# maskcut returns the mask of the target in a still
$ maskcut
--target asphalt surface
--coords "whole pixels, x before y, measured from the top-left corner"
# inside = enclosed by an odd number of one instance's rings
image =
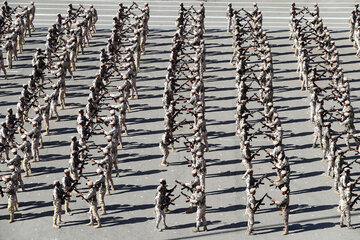
[[[154,231],[154,197],[159,179],[165,177],[171,187],[176,179],[189,181],[192,176],[182,156],[189,156],[182,144],[177,144],[178,153],[170,153],[169,160],[170,164],[167,168],[160,166],[161,154],[158,145],[163,129],[162,91],[179,2],[175,1],[149,1],[150,11],[150,33],[146,47],[148,53],[141,59],[141,71],[138,75],[139,100],[131,100],[132,111],[128,115],[129,136],[123,137],[124,147],[119,153],[120,178],[115,179],[116,190],[105,198],[108,214],[101,217],[104,228],[96,229],[84,225],[88,222],[88,205],[79,198],[73,197],[69,207],[73,210],[73,216],[63,216],[64,225],[58,230],[52,228],[52,181],[60,180],[68,163],[70,137],[76,133],[76,115],[79,108],[85,106],[90,84],[98,70],[98,55],[100,48],[105,46],[111,28],[112,18],[116,13],[118,1],[71,1],[75,7],[80,3],[87,7],[92,2],[99,13],[98,29],[84,55],[80,55],[74,81],[68,80],[67,108],[59,111],[61,122],[51,121],[50,135],[44,137],[44,149],[40,150],[41,161],[33,164],[33,176],[24,179],[26,191],[19,193],[20,211],[15,214],[15,223],[7,224],[8,217],[6,197],[0,200],[0,239],[115,239],[120,237],[124,239],[213,239],[228,238],[281,239],[282,219],[277,210],[266,201],[266,205],[255,214],[255,236],[245,236],[247,219],[244,215],[245,205],[245,184],[241,177],[244,173],[239,148],[239,139],[235,135],[235,100],[237,95],[235,87],[235,68],[227,63],[232,54],[231,35],[227,34],[225,13],[227,1],[209,1],[205,3],[206,19],[207,70],[205,74],[207,126],[211,153],[205,153],[209,171],[206,180],[207,190],[207,217],[209,231],[195,234],[190,231],[195,226],[195,214],[183,214],[188,205],[181,196],[171,208],[173,212],[167,215],[167,224],[171,228],[160,233]],[[339,229],[339,214],[336,210],[339,198],[332,190],[333,181],[324,176],[326,165],[321,160],[321,150],[311,148],[313,127],[309,122],[309,93],[301,92],[296,69],[297,65],[288,36],[288,21],[290,1],[257,2],[264,16],[263,22],[272,48],[274,63],[274,105],[278,110],[284,130],[284,147],[291,164],[291,213],[288,239],[354,239],[360,236],[359,230]],[[35,23],[37,30],[24,47],[24,52],[9,73],[9,81],[0,80],[0,111],[2,120],[8,106],[15,109],[21,89],[31,71],[31,60],[35,49],[45,45],[46,29],[54,23],[58,12],[65,13],[68,1],[46,1],[40,0],[35,3],[37,7],[37,15]],[[341,65],[350,82],[352,103],[357,117],[359,111],[360,84],[358,76],[359,61],[348,39],[348,21],[354,2],[350,1],[319,1],[321,18],[328,27],[340,53]],[[271,170],[270,165],[263,154],[255,161],[256,177]],[[278,200],[281,196],[266,183],[259,190],[259,196],[266,192]],[[238,1],[232,5],[236,8],[252,9],[252,2]],[[359,207],[352,214],[352,222],[355,227],[360,228]],[[85,175],[94,179],[95,166],[86,165]],[[258,146],[270,145],[267,140],[259,136],[254,143]],[[98,144],[106,145],[103,136],[99,135],[91,139]],[[193,5],[198,7],[199,1],[183,1],[186,7]],[[11,6],[29,4],[15,0],[9,2]],[[359,165],[353,169],[353,176],[359,176]],[[312,6],[312,2],[304,1],[296,5]],[[185,127],[179,132],[189,134],[190,130]],[[6,166],[1,165],[1,174],[5,174]],[[109,111],[105,110],[99,114],[104,117]],[[81,185],[81,191],[86,192],[86,185]],[[99,157],[98,153],[92,150],[93,157]],[[31,128],[27,122],[24,128]],[[358,120],[355,127],[360,128]],[[179,187],[174,193],[179,194]]]

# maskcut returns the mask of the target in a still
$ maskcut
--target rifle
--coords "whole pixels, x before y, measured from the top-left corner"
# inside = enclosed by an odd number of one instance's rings
[[[261,182],[267,177],[267,174],[263,174],[265,175],[262,175],[258,181],[254,186],[254,188],[258,188],[261,183],[262,185],[265,184]]]
[[[89,200],[85,198],[81,192],[75,188],[74,191],[79,194],[77,195],[79,196],[88,203],[89,203]]]
[[[187,141],[183,143],[185,144],[184,145],[188,148],[192,148],[194,146],[194,142],[190,141],[189,138],[183,135],[182,137]]]
[[[359,195],[351,202],[350,207],[351,210],[353,207],[357,202],[360,198],[360,195]]]
[[[185,185],[183,186],[182,186],[181,190],[184,190],[185,189],[191,192],[193,192],[193,189],[190,187]],[[175,182],[181,185],[181,182],[177,180],[175,180]]]
[[[187,122],[185,118],[184,120],[183,120],[174,126],[171,130],[171,132],[173,132],[178,128],[180,127],[181,129],[183,125]],[[175,141],[181,137],[177,137],[176,140],[173,141]]]
[[[264,177],[270,181],[270,186],[273,186],[275,184],[271,183],[272,180],[273,182],[273,180],[266,176]]]
[[[270,197],[267,193],[267,199],[268,197],[271,201],[270,205],[274,205],[276,203],[272,201],[272,197]]]
[[[259,151],[263,149],[264,148],[260,148],[254,152],[251,156],[250,159],[252,160],[255,156],[259,156],[261,154],[258,154]]]
[[[192,163],[192,162],[193,161],[188,158],[184,156],[184,159],[187,160],[188,164],[191,164],[189,165],[187,166],[190,167]]]
[[[342,167],[341,173],[345,168],[349,168],[352,169],[351,165],[357,161],[357,159],[354,160],[348,163],[347,164],[346,162],[344,167]]]
[[[265,153],[266,153],[266,157],[270,158],[270,161],[273,165],[276,164],[277,161],[276,160],[270,153],[265,150],[267,149],[264,149]],[[276,169],[276,167],[273,167],[273,169]]]
[[[254,209],[253,210],[255,213],[259,208],[260,210],[260,205],[265,205],[261,202],[263,202],[264,198],[268,196],[267,193],[262,197],[262,198],[256,201],[257,202]]]
[[[190,198],[190,196],[186,194],[181,191],[181,194],[186,197],[186,202],[187,202],[191,201],[187,198]]]
[[[183,105],[182,108],[181,108],[177,110],[176,111],[173,115],[173,118],[177,117],[177,115],[182,114],[182,110],[183,110],[187,107]]]

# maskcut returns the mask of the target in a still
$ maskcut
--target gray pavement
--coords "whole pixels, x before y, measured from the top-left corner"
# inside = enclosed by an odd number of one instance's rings
[[[33,164],[33,175],[25,180],[26,192],[19,192],[20,212],[15,213],[15,223],[7,224],[8,215],[5,198],[0,199],[0,239],[158,239],[218,239],[222,238],[235,239],[276,239],[281,238],[282,220],[277,210],[268,204],[255,214],[255,231],[257,235],[249,237],[245,235],[247,219],[244,215],[245,203],[244,183],[241,177],[244,173],[239,148],[239,138],[234,136],[235,122],[234,118],[236,94],[235,83],[235,69],[227,63],[232,53],[231,38],[225,31],[226,24],[225,13],[227,1],[206,1],[206,17],[207,71],[205,75],[207,119],[211,153],[206,154],[208,174],[206,179],[209,231],[195,234],[191,232],[195,222],[195,214],[188,215],[183,213],[188,207],[183,198],[177,200],[172,213],[167,214],[167,222],[171,229],[159,233],[154,231],[154,197],[159,179],[165,177],[172,187],[175,179],[190,180],[191,174],[183,159],[188,153],[178,144],[180,151],[169,155],[170,166],[166,168],[160,166],[161,153],[158,146],[163,129],[163,111],[161,101],[164,79],[170,51],[170,47],[179,1],[148,1],[151,9],[150,34],[146,47],[148,52],[141,60],[141,71],[138,76],[139,100],[131,101],[132,110],[128,115],[129,136],[123,138],[125,148],[119,152],[120,178],[115,179],[116,191],[105,199],[109,213],[102,218],[103,229],[94,229],[84,225],[88,222],[87,203],[74,196],[70,206],[75,215],[62,217],[66,224],[59,230],[52,228],[52,181],[62,177],[62,171],[67,167],[70,136],[76,133],[76,116],[78,108],[83,107],[88,95],[88,88],[98,68],[98,51],[105,45],[112,19],[117,9],[117,1],[48,1],[40,0],[35,2],[38,10],[35,24],[37,31],[24,47],[25,51],[14,64],[8,81],[0,80],[0,119],[4,118],[6,108],[15,106],[23,84],[31,70],[31,57],[37,47],[43,47],[45,42],[45,29],[55,21],[56,13],[65,13],[68,2],[88,4],[93,3],[99,14],[98,32],[91,40],[91,44],[79,58],[74,81],[68,81],[67,108],[59,111],[61,122],[50,121],[51,135],[44,137],[45,149],[40,150],[41,162]],[[273,52],[275,76],[274,87],[274,104],[278,109],[284,130],[284,145],[291,164],[291,209],[289,235],[285,238],[294,239],[354,239],[360,236],[359,229],[352,230],[340,229],[338,225],[339,214],[336,210],[339,198],[332,190],[332,181],[324,176],[326,164],[322,163],[320,150],[311,148],[313,127],[309,122],[309,93],[301,92],[296,69],[296,62],[288,36],[288,21],[290,1],[277,0],[257,3],[264,16],[264,24]],[[360,84],[358,78],[359,61],[348,39],[348,18],[354,5],[354,1],[318,1],[323,19],[330,29],[338,47],[345,74],[350,81],[352,102],[358,117]],[[272,170],[262,154],[263,160],[254,162],[258,175]],[[275,198],[281,197],[266,184],[259,189],[259,196],[266,191]],[[360,215],[358,206],[353,213],[352,222],[355,227],[360,228]],[[251,8],[252,2],[236,1],[234,8]],[[84,173],[90,178],[94,177],[95,167],[88,164]],[[105,144],[105,139],[100,135],[92,138],[98,144]],[[258,137],[256,145],[269,145],[268,141]],[[198,6],[199,1],[184,1],[186,6]],[[9,1],[10,5],[24,4],[24,1]],[[359,165],[353,169],[353,175],[359,175]],[[313,5],[308,0],[296,5]],[[0,168],[3,175],[6,168],[3,164]],[[190,133],[189,129],[183,128],[183,133]],[[356,127],[360,130],[360,124],[356,120]],[[92,151],[93,156],[99,156],[96,151]],[[100,115],[108,114],[107,110]],[[86,186],[82,184],[83,192]]]

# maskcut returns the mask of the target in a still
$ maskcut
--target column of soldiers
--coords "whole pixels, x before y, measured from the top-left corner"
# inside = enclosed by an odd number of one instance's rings
[[[235,135],[240,138],[240,150],[242,154],[242,164],[246,167],[246,171],[243,177],[246,183],[246,193],[247,199],[245,215],[248,215],[248,221],[247,234],[253,235],[254,215],[267,196],[271,201],[271,205],[274,204],[279,208],[283,217],[284,224],[283,235],[288,234],[289,200],[290,189],[289,184],[290,168],[288,160],[285,155],[282,143],[282,128],[276,108],[273,105],[273,91],[272,82],[274,78],[271,49],[266,34],[262,28],[262,14],[255,2],[252,11],[247,11],[244,9],[234,10],[229,3],[227,12],[228,20],[228,33],[232,27],[233,43],[233,55],[230,61],[230,65],[236,65],[236,86],[238,94],[236,104],[237,105],[235,117],[236,123]],[[271,159],[272,168],[276,170],[277,180],[273,180],[265,174],[257,179],[254,176],[253,162],[259,154],[261,149],[264,149],[267,157]],[[277,201],[266,193],[258,201],[255,197],[257,189],[265,178],[269,180],[271,184],[280,190],[282,196],[281,200]],[[261,133],[271,139],[274,151],[270,152],[261,147],[256,150],[252,150],[250,146],[254,144],[254,139]],[[256,119],[255,123],[250,123],[251,118],[255,119],[255,114],[258,110],[252,111],[251,108],[256,108],[257,102],[262,105],[260,113],[262,119]],[[260,123],[262,126],[258,130],[254,130],[256,123]],[[255,89],[253,82],[256,82],[259,87]],[[249,64],[256,61],[260,61],[260,64]],[[262,127],[266,131],[260,131]],[[250,96],[251,92],[255,92],[254,94]],[[258,67],[257,72],[254,67]]]
[[[69,168],[64,171],[65,175],[62,181],[62,188],[58,181],[54,181],[54,213],[53,226],[58,229],[62,223],[61,218],[61,202],[65,203],[65,213],[72,215],[69,207],[70,193],[75,190],[90,206],[90,222],[86,225],[93,226],[95,218],[97,222],[96,228],[101,227],[101,221],[97,209],[99,198],[101,209],[100,215],[106,215],[105,197],[115,190],[114,182],[112,176],[115,167],[116,177],[119,177],[118,158],[118,148],[123,148],[122,135],[122,130],[126,136],[128,132],[126,124],[126,115],[130,110],[129,100],[138,97],[136,86],[136,77],[140,69],[140,56],[145,53],[145,45],[148,32],[148,25],[150,10],[147,2],[142,9],[136,2],[129,7],[119,4],[119,9],[116,17],[114,17],[112,32],[106,47],[101,49],[100,56],[100,72],[96,76],[91,86],[87,104],[84,109],[80,109],[77,119],[77,126],[78,136],[73,136],[71,140],[70,151]],[[83,175],[84,167],[89,161],[98,166],[96,171],[98,178],[95,182]],[[76,186],[82,177],[86,179],[90,191],[86,196],[77,190]],[[100,126],[100,133],[105,136],[107,144],[104,146],[90,141],[91,136],[98,133]],[[97,160],[90,158],[89,151],[93,145],[103,155],[102,159]],[[121,79],[118,87],[116,87],[117,93],[111,94],[109,87],[115,78],[115,73]],[[106,109],[110,110],[110,116],[99,116],[99,112]],[[115,101],[115,105],[110,104],[106,99]],[[110,127],[109,131],[104,129]],[[140,13],[136,12],[137,8]]]
[[[206,70],[205,59],[205,43],[203,37],[205,30],[204,24],[205,10],[203,3],[200,3],[200,8],[198,11],[192,6],[186,9],[181,2],[176,23],[177,29],[172,40],[172,45],[169,66],[168,64],[163,97],[163,106],[165,113],[164,122],[165,132],[162,136],[159,146],[163,154],[161,165],[168,166],[167,158],[168,158],[170,145],[175,152],[174,143],[180,137],[174,137],[174,132],[186,122],[186,118],[182,121],[176,122],[175,118],[180,114],[187,113],[193,115],[193,122],[189,124],[194,134],[189,138],[184,136],[185,140],[184,144],[191,153],[191,159],[184,157],[192,168],[192,172],[193,179],[188,183],[176,181],[182,186],[182,189],[186,189],[192,193],[191,196],[181,192],[187,199],[190,204],[190,206],[186,213],[190,213],[194,212],[193,208],[196,204],[196,225],[192,232],[199,232],[201,224],[203,225],[203,230],[207,232],[206,211],[205,178],[206,176],[206,163],[204,157],[204,152],[209,150],[205,117],[205,89],[203,79],[203,74]],[[161,179],[155,200],[155,207],[156,219],[155,230],[161,231],[159,224],[162,218],[166,229],[165,216],[164,211],[166,211],[168,206],[174,199],[169,199],[169,194],[173,190],[168,190],[164,184],[165,179]],[[190,91],[190,97],[185,97],[184,93]],[[176,108],[179,103],[183,103],[181,107]],[[195,51],[195,57],[191,56]],[[191,107],[186,107],[187,103]]]
[[[31,168],[30,161],[33,155],[35,156],[33,161],[39,160],[38,149],[40,141],[39,136],[40,130],[37,123],[42,120],[37,111],[37,115],[31,119],[28,118],[27,113],[31,107],[36,106],[35,100],[26,99],[22,96],[17,106],[17,111],[15,114],[12,109],[8,107],[5,121],[1,123],[1,142],[0,146],[1,156],[1,163],[7,165],[9,169],[9,175],[4,176],[0,176],[0,179],[5,181],[6,186],[5,190],[0,187],[0,194],[6,193],[8,199],[9,223],[14,222],[14,212],[19,210],[19,202],[17,196],[18,188],[25,192],[24,183],[21,177],[28,177],[31,173]],[[33,2],[30,3],[30,7],[24,6],[23,8],[20,6],[13,8],[8,5],[6,0],[2,7],[2,13],[0,17],[0,26],[1,36],[5,36],[5,42],[3,46],[7,52],[8,69],[12,69],[12,60],[17,60],[17,52],[22,53],[23,46],[26,34],[31,38],[31,32],[36,31],[33,22],[35,15],[35,7]],[[32,121],[33,129],[27,132],[23,127],[24,119]],[[7,78],[1,48],[0,53],[0,66],[4,73],[6,80]],[[16,134],[21,134],[21,144],[15,141]],[[25,174],[22,176],[21,164],[23,166]],[[9,156],[10,148],[13,155]],[[26,139],[29,137],[33,143]],[[15,14],[15,20],[11,19]],[[23,11],[16,11],[20,8]],[[23,152],[23,157],[19,154]],[[5,157],[2,156],[5,151]],[[22,95],[25,94],[23,90]]]
[[[353,199],[352,196],[360,196],[352,192],[360,178],[353,180],[350,176],[350,170],[354,163],[360,163],[358,160],[349,161],[345,161],[345,154],[352,150],[358,155],[359,149],[359,134],[357,134],[354,124],[354,112],[350,98],[350,88],[348,79],[344,75],[339,60],[339,53],[334,42],[331,38],[330,34],[319,13],[319,7],[315,2],[313,11],[306,7],[297,8],[293,2],[290,11],[290,35],[289,39],[294,41],[293,47],[295,50],[295,55],[298,59],[298,65],[299,79],[302,83],[301,89],[311,92],[310,105],[310,122],[314,124],[314,135],[313,148],[320,146],[322,153],[322,161],[328,162],[326,176],[334,179],[334,191],[340,195],[339,208],[337,209],[341,212],[340,227],[346,226],[350,229],[354,229],[351,223],[350,212],[359,197]],[[354,47],[357,47],[357,41],[356,33],[359,31],[355,27],[357,21],[354,20],[349,39],[354,41]],[[342,149],[339,142],[339,138],[344,138],[341,136],[345,134],[344,139],[347,149]],[[358,6],[356,4],[352,18],[356,19],[356,14]],[[351,138],[355,142],[356,148],[352,149],[350,142]],[[314,52],[321,50],[319,55]],[[327,86],[320,86],[325,82]],[[346,216],[346,225],[343,223]],[[320,59],[316,58],[320,55]],[[319,60],[317,64],[315,60]]]
[[[30,6],[24,6],[10,7],[7,1],[4,1],[2,8],[1,6],[0,25],[0,36],[2,44],[0,50],[0,70],[3,71],[5,80],[7,80],[7,73],[5,67],[3,53],[3,48],[6,52],[7,68],[12,69],[13,65],[13,61],[18,61],[18,52],[19,54],[23,53],[23,46],[25,43],[25,36],[31,37],[31,32],[35,32],[35,28],[33,22],[35,18],[35,7],[34,2],[30,2]]]
[[[55,113],[58,122],[60,120],[56,109],[61,91],[58,90],[65,80],[65,74],[64,70],[67,65],[62,56],[66,54],[66,47],[60,59],[60,63],[56,64],[58,70],[54,71],[58,79],[58,83],[53,85],[51,94],[47,94],[44,90],[45,80],[44,71],[47,67],[50,72],[51,68],[45,61],[40,48],[35,54],[32,63],[34,68],[30,77],[28,84],[24,84],[19,101],[16,107],[15,115],[10,107],[5,120],[1,125],[1,131],[2,135],[1,140],[1,156],[4,151],[7,157],[2,158],[2,163],[6,163],[12,173],[10,180],[7,183],[7,188],[14,186],[15,191],[8,191],[9,202],[10,222],[14,221],[14,210],[18,212],[18,202],[16,194],[19,184],[24,192],[24,186],[21,173],[21,164],[23,165],[25,174],[23,177],[28,177],[32,172],[30,162],[40,161],[39,148],[43,148],[42,133],[42,121],[44,121],[46,131],[44,135],[49,135],[49,121]],[[34,3],[32,1],[28,10],[24,6],[24,10],[29,12],[20,16],[25,16],[30,19],[25,18],[25,26],[30,25],[28,32],[30,37],[31,31],[35,31],[33,24],[35,9]],[[56,37],[48,35],[47,41],[55,41],[59,44],[60,34]],[[31,122],[32,129],[26,130],[24,127],[25,122]],[[21,144],[15,141],[15,134],[21,134]],[[34,111],[34,117],[30,118],[29,113],[32,108]],[[39,104],[39,98],[44,95],[43,104]],[[54,26],[58,31],[62,30],[59,24]],[[10,159],[9,154],[10,149],[14,156]],[[90,11],[95,11],[92,6],[90,6]],[[19,154],[20,150],[23,154],[22,158]],[[25,41],[21,37],[20,41]],[[58,220],[61,222],[61,218]]]

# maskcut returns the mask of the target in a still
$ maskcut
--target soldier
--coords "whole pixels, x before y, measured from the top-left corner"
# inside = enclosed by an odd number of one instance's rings
[[[230,30],[232,26],[232,19],[234,15],[234,11],[232,7],[232,4],[230,3],[228,4],[227,13],[228,22],[227,27],[227,33],[230,33],[231,34]]]
[[[2,48],[0,45],[0,69],[3,71],[5,80],[8,80],[6,71],[4,63]]]
[[[118,159],[117,155],[118,155],[116,139],[114,142],[112,136],[105,133],[107,135],[106,138],[106,139],[108,143],[104,148],[101,148],[99,145],[98,149],[105,150],[107,150],[109,154],[111,157],[113,166],[115,167],[116,173],[116,177],[119,177],[119,170],[117,165],[118,163]],[[114,124],[112,121],[112,126],[114,126]]]
[[[8,142],[10,134],[10,130],[7,127],[5,122],[2,122],[1,125],[2,126],[0,130],[1,144],[5,150],[6,158],[8,161],[9,157],[9,147]],[[2,157],[2,152],[1,150],[0,156]]]
[[[63,224],[66,223],[61,220],[62,209],[62,205],[64,200],[65,195],[66,195],[65,191],[61,188],[60,182],[57,180],[55,181],[54,181],[53,200],[54,210],[53,223],[53,227],[58,229],[61,227],[57,224]]]
[[[78,152],[74,151],[73,150],[72,155],[69,160],[69,169],[71,173],[73,179],[75,180],[79,180],[78,172],[78,168],[80,161],[78,157]]]
[[[252,188],[249,190],[249,194],[247,198],[247,202],[245,214],[246,215],[248,216],[248,220],[247,233],[248,235],[252,235],[253,234],[254,216],[256,209],[256,203],[257,203],[255,199],[256,188]]]
[[[70,157],[72,157],[72,152],[75,152],[73,151],[80,153],[81,158],[83,161],[84,157],[84,153],[83,155],[84,152],[87,148],[86,144],[85,146],[84,146],[79,143],[79,141],[77,141],[77,137],[76,136],[72,136],[71,138],[70,151]]]
[[[194,192],[191,196],[187,196],[187,200],[188,198],[192,204],[196,204],[197,206],[196,225],[195,229],[193,229],[193,232],[199,232],[199,230],[201,222],[203,223],[203,231],[207,231],[207,224],[205,216],[206,212],[206,198],[205,194],[202,190],[202,188],[201,186],[197,186],[196,188],[196,192]]]
[[[93,223],[94,217],[97,221],[97,226],[96,224],[95,228],[100,228],[102,227],[101,223],[100,218],[97,211],[97,206],[98,204],[96,196],[96,190],[95,186],[92,181],[88,181],[87,184],[89,189],[90,189],[88,194],[85,197],[81,192],[80,194],[83,198],[85,200],[89,203],[90,208],[89,212],[90,218],[90,222],[86,225],[88,226],[92,226],[95,224]]]
[[[197,172],[194,168],[194,170],[192,170],[192,174],[193,178],[189,183],[181,182],[180,185],[187,188],[192,192],[195,192],[197,186],[200,186],[200,179],[197,174]],[[193,205],[194,204],[190,203],[190,207],[189,208],[186,212],[187,213],[193,213]]]
[[[42,112],[42,117],[44,121],[45,129],[46,131],[44,135],[49,135],[49,121],[50,115],[51,103],[48,96],[47,95],[44,99],[45,102],[44,105],[39,107],[40,108],[40,112]]]
[[[14,147],[11,151],[14,156],[13,158],[9,160],[5,160],[5,161],[9,167],[13,166],[14,168],[14,173],[16,174],[16,178],[17,180],[20,184],[22,191],[24,191],[24,185],[21,174],[21,158],[17,153],[17,149],[15,148]],[[4,158],[1,159],[4,161]]]
[[[65,169],[64,172],[65,176],[62,179],[62,183],[63,189],[69,194],[66,194],[65,199],[65,213],[68,215],[72,215],[71,210],[69,207],[70,198],[70,194],[73,189],[72,188],[75,181],[70,175],[70,171],[69,169]]]
[[[91,161],[96,163],[101,166],[105,173],[106,183],[105,181],[106,187],[106,195],[110,195],[110,188],[111,186],[111,190],[114,191],[114,184],[112,178],[112,161],[111,157],[109,153],[106,149],[103,150],[104,158],[101,160],[97,160],[91,159]]]
[[[289,192],[289,185],[290,181],[289,176],[289,172],[285,170],[281,170],[280,174],[280,178],[277,180],[276,181],[269,179],[270,183],[271,183],[276,187],[279,189],[282,189],[283,187],[287,187]]]
[[[360,196],[360,194],[354,194],[352,191],[354,187],[353,183],[349,182],[347,185],[347,187],[342,196],[340,196],[340,200],[339,205],[341,213],[340,220],[340,228],[345,227],[344,222],[344,218],[346,217],[347,224],[347,228],[350,229],[355,229],[351,224],[351,209],[353,205],[353,203],[351,200],[353,196]]]
[[[196,156],[195,160],[192,164],[192,168],[196,170],[200,180],[200,185],[203,192],[205,192],[205,185],[206,169],[206,163],[203,157],[203,153],[200,151],[199,150],[196,154]]]
[[[59,115],[57,111],[57,108],[59,96],[59,89],[56,85],[52,85],[53,92],[49,95],[50,105],[50,113],[49,119],[52,119],[53,114],[55,114],[56,118],[56,122],[60,121],[60,119]]]
[[[345,192],[344,192],[348,185],[348,183],[350,183],[355,186],[355,185],[360,179],[360,177],[359,177],[354,181],[350,176],[350,168],[346,167],[344,170],[344,174],[340,177],[339,181],[339,185],[338,187],[340,195],[340,196],[344,195]]]
[[[17,118],[19,122],[18,123],[18,130],[19,132],[23,132],[24,118],[25,117],[27,116],[27,105],[25,101],[25,98],[26,97],[22,96],[18,99],[21,100],[17,103],[16,110],[16,118]]]
[[[167,229],[166,220],[165,222],[164,204],[164,196],[163,198],[164,193],[164,189],[162,186],[158,186],[157,189],[157,193],[155,197],[155,207],[154,209],[156,216],[155,230],[160,231],[162,231],[163,230],[159,228],[159,224],[161,220],[163,220],[164,228],[165,229]]]
[[[106,188],[106,184],[105,182],[106,180],[102,169],[98,168],[96,172],[99,177],[94,183],[95,187],[97,188],[99,192],[99,196],[101,208],[102,213],[101,211],[100,215],[105,215],[106,213],[105,204],[104,197],[105,199]]]
[[[4,177],[6,186],[6,189],[1,190],[8,195],[8,209],[10,216],[9,223],[12,223],[14,220],[14,210],[16,207],[16,188],[14,184],[11,180],[11,176],[9,175],[8,175]]]
[[[22,136],[21,134],[21,140],[23,141],[21,145],[18,145],[15,141],[14,143],[17,147],[18,149],[22,151],[24,155],[23,162],[23,166],[25,173],[24,177],[28,177],[32,172],[31,170],[31,166],[30,161],[32,157],[31,143],[27,140],[27,135],[23,134]]]
[[[159,144],[159,147],[163,154],[163,156],[161,164],[163,166],[168,166],[167,157],[168,159],[169,153],[169,145],[171,144],[171,140],[170,129],[166,127],[165,132],[162,136],[161,140]]]
[[[35,12],[36,8],[33,1],[31,1],[30,4],[29,12],[30,14],[30,19],[29,17],[30,23],[30,27],[33,32],[35,32],[35,28],[33,22],[35,18]]]
[[[40,146],[39,146],[42,150],[43,146],[43,141],[41,133],[42,127],[42,120],[43,120],[42,116],[40,112],[40,109],[36,107],[34,110],[35,114],[34,118],[30,119],[27,120],[30,122],[36,122],[37,124],[36,126],[39,130],[40,135],[39,138],[39,142]]]
[[[281,190],[283,198],[279,201],[274,200],[276,199],[271,198],[271,201],[275,203],[278,208],[280,208],[280,209],[282,213],[284,224],[283,233],[281,234],[286,235],[288,234],[288,221],[290,209],[289,206],[289,193],[287,187],[282,187]]]
[[[6,43],[5,41],[5,45],[4,43],[3,47],[6,51],[7,53],[7,61],[8,69],[12,69],[13,50],[14,47],[11,40],[7,35],[5,38]]]

